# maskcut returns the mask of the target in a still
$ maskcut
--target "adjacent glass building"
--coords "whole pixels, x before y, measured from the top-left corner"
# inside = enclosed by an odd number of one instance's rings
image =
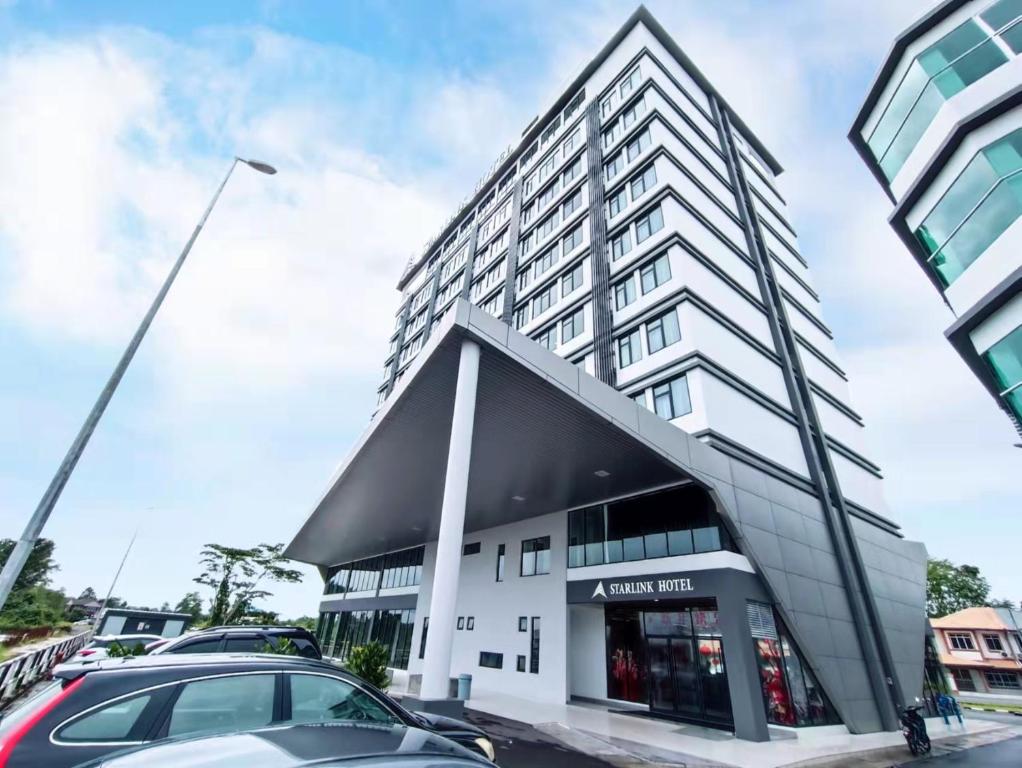
[[[853,144],[896,206],[889,221],[957,317],[945,334],[1022,433],[1022,225],[1022,61],[1022,2],[1018,0],[947,0],[900,34],[873,84],[849,134]]]
[[[772,729],[844,725],[854,733],[897,728],[895,705],[922,694],[925,549],[903,538],[884,501],[880,468],[870,459],[859,414],[780,187],[781,166],[650,13],[640,7],[545,110],[517,137],[403,274],[375,415],[287,550],[289,556],[322,567],[320,638],[329,654],[343,659],[354,644],[377,638],[390,649],[395,681],[418,707],[442,706],[453,675],[472,673],[473,690],[560,703],[578,699],[726,729],[746,740],[767,740]]]

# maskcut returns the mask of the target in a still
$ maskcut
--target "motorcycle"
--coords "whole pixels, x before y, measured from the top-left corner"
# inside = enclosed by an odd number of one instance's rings
[[[932,747],[927,733],[925,723],[918,711],[922,708],[918,706],[905,707],[899,717],[902,727],[902,731],[913,757],[928,753]]]

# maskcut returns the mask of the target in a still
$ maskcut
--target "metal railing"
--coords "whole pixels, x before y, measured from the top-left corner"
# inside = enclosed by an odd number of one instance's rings
[[[46,676],[55,665],[71,657],[88,642],[92,635],[92,630],[71,636],[35,651],[18,656],[0,665],[0,712],[9,704],[28,688]]]

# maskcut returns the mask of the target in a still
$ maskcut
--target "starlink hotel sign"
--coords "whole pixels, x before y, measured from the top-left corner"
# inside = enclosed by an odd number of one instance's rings
[[[673,574],[649,576],[609,578],[568,582],[568,602],[591,602],[641,600],[653,600],[665,598],[691,597],[696,590],[692,577]]]

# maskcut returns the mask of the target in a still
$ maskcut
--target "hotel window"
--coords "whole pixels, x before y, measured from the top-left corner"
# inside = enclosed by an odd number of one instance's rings
[[[583,263],[579,262],[572,270],[562,276],[561,281],[561,297],[566,296],[581,286],[583,282]]]
[[[949,645],[952,649],[959,650],[975,650],[971,634],[965,633],[947,633],[947,637]]]
[[[559,212],[556,210],[539,224],[538,239],[541,239],[553,232],[559,222]]]
[[[540,674],[540,617],[532,616],[532,635],[528,647],[528,671],[534,675]],[[1018,684],[1014,685],[1017,689]]]
[[[568,216],[580,207],[582,203],[582,190],[579,189],[563,203],[562,210],[562,219],[566,220]]]
[[[550,156],[546,158],[539,168],[538,173],[539,180],[542,181],[553,171],[555,163],[555,157],[553,153]]]
[[[570,117],[581,107],[585,99],[585,89],[583,88],[579,93],[575,95],[566,107],[563,113],[563,119],[566,123]]]
[[[540,208],[547,206],[554,198],[560,189],[560,181],[556,179],[552,183],[541,192],[538,198],[537,203]]]
[[[642,242],[650,236],[663,228],[663,218],[661,208],[658,206],[636,222],[636,240],[637,244]]]
[[[550,574],[550,536],[535,538],[522,541],[521,550],[521,576],[530,576],[546,574]]]
[[[618,339],[617,345],[618,359],[618,367],[623,368],[628,366],[642,358],[640,331],[637,329]]]
[[[1001,396],[1018,419],[1022,420],[1022,326],[1021,325],[991,347],[983,356],[1001,392]]]
[[[563,249],[563,253],[566,255],[583,243],[583,231],[582,224],[579,224],[562,239]]]
[[[604,132],[603,137],[603,145],[605,149],[615,142],[618,137],[618,130],[620,123],[616,121],[609,129]]]
[[[503,661],[503,654],[494,652],[488,652],[484,651],[480,652],[479,661],[479,666],[481,667],[497,669],[502,669]]]
[[[556,326],[553,326],[540,333],[535,337],[535,341],[549,350],[554,350],[557,345]]]
[[[643,295],[651,291],[670,280],[671,274],[669,260],[667,254],[663,254],[640,269],[640,279]]]
[[[984,642],[988,650],[992,652],[1003,652],[1004,649],[999,636],[995,634],[984,634],[983,636]]]
[[[559,252],[556,245],[549,249],[533,262],[533,276],[537,278],[553,267],[559,261]]]
[[[631,396],[634,402],[646,409],[649,410],[648,402],[646,396],[646,390],[640,390],[639,392],[635,393]]]
[[[556,285],[551,285],[537,294],[532,303],[532,317],[535,319],[557,302]]]
[[[609,161],[605,166],[605,177],[608,181],[612,179],[622,170],[624,163],[622,154],[619,152],[616,156]]]
[[[532,278],[532,267],[531,265],[518,272],[517,279],[517,287],[519,292],[523,291],[530,285]]]
[[[520,223],[522,227],[528,224],[532,217],[536,209],[536,203],[531,203],[523,209],[520,218]]]
[[[642,152],[650,146],[651,140],[649,129],[647,127],[639,136],[634,139],[627,145],[626,152],[628,160],[631,161],[638,157]]]
[[[609,198],[608,204],[609,218],[613,218],[625,208],[628,202],[625,189],[622,187],[621,189]]]
[[[631,184],[631,196],[633,201],[642,195],[646,191],[656,184],[657,179],[654,166],[650,165],[638,176],[632,179]]]
[[[1022,187],[1019,182],[1022,169],[1022,129],[1018,129],[992,143],[976,154],[952,183],[915,232],[915,236],[928,256],[928,264],[945,286],[949,286],[999,238],[1022,214]]]
[[[686,376],[682,376],[658,385],[653,388],[653,399],[655,412],[663,418],[669,420],[690,413],[692,409]]]
[[[861,133],[887,179],[893,179],[946,101],[1002,65],[1022,50],[1022,24],[1018,24],[1019,8],[1016,0],[999,0],[976,17],[964,22],[917,55],[901,79],[870,134]]]
[[[628,129],[645,111],[645,103],[644,98],[639,98],[629,109],[625,110],[622,116],[622,125],[624,129]]]
[[[530,234],[520,240],[520,256],[526,256],[531,250],[535,243],[535,240],[530,232]]]
[[[562,176],[562,184],[566,185],[582,172],[583,162],[584,157],[579,156],[563,173]]]
[[[545,145],[555,134],[560,127],[561,123],[561,117],[558,115],[552,122],[543,132],[541,136],[541,144]]]
[[[500,582],[504,580],[505,562],[505,544],[500,544],[497,551],[496,574],[496,581]]]
[[[632,249],[630,231],[626,229],[621,234],[610,241],[610,248],[612,261],[615,261],[622,256],[628,253]]]
[[[987,683],[990,688],[1005,689],[1020,689],[1020,684],[1018,675],[1014,672],[990,671],[984,670],[984,675]]]
[[[641,76],[639,68],[637,66],[620,85],[620,92],[622,99],[632,92],[637,87],[641,80]]]
[[[722,523],[707,492],[693,485],[568,512],[568,564],[570,568],[722,550],[734,551],[734,545]]]
[[[567,158],[575,148],[581,145],[581,133],[580,129],[576,129],[565,141],[563,145],[563,156]]]
[[[565,343],[575,338],[584,332],[585,328],[584,317],[584,308],[578,310],[568,317],[561,321],[561,344]]]
[[[522,328],[529,320],[529,305],[527,304],[515,310],[515,329],[518,330]]]
[[[676,310],[672,308],[670,311],[646,323],[647,348],[650,354],[657,352],[679,341],[681,337]]]
[[[610,114],[611,114],[616,106],[617,99],[617,95],[615,92],[611,92],[603,101],[601,104],[601,117],[605,118]]]

